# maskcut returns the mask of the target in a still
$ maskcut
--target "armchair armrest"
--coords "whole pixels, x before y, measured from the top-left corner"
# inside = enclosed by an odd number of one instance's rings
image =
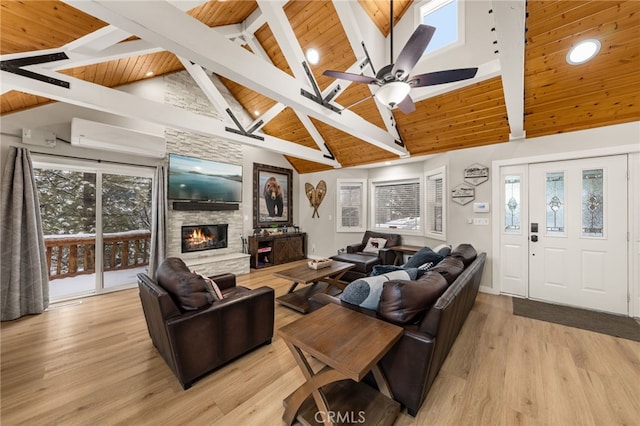
[[[236,287],[236,275],[229,273],[223,273],[225,274],[220,274],[209,277],[216,283],[221,290],[223,290],[231,288]]]
[[[359,244],[351,244],[346,246],[346,252],[349,253],[353,253],[362,251],[362,250],[364,247],[365,246],[361,243],[357,243]]]

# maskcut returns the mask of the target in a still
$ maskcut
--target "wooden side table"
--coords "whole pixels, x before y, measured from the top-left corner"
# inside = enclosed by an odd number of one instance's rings
[[[279,329],[278,333],[288,346],[307,381],[283,401],[285,409],[283,419],[288,426],[298,418],[303,424],[317,425],[351,424],[355,423],[385,425],[392,425],[400,410],[400,404],[394,400],[387,381],[378,365],[379,361],[403,334],[402,328],[335,304],[330,304]],[[313,371],[304,354],[304,352],[325,364],[324,368],[317,372]],[[360,381],[369,371],[373,373],[380,392]]]
[[[401,260],[404,254],[414,254],[418,251],[424,247],[424,246],[401,245],[397,246],[390,247],[390,250],[394,251],[396,255],[395,258],[394,265],[399,265],[403,263]]]

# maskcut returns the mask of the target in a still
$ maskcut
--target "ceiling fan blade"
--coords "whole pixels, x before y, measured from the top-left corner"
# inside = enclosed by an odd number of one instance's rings
[[[416,29],[409,39],[400,53],[393,67],[391,74],[399,79],[401,79],[409,74],[415,65],[422,56],[426,48],[430,42],[436,29],[437,28],[424,24],[420,24]]]
[[[398,109],[404,113],[404,114],[408,114],[415,111],[415,105],[410,95],[407,95],[401,102],[397,104]]]
[[[323,75],[335,78],[361,83],[370,84],[376,84],[379,82],[376,78],[365,76],[358,74],[327,70],[323,72]]]
[[[472,78],[476,75],[478,68],[464,68],[462,69],[456,69],[432,72],[414,76],[407,82],[413,87],[423,87],[459,81]]]

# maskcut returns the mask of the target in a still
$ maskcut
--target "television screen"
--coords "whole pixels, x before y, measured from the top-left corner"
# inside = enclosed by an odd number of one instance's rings
[[[175,200],[209,201],[222,202],[241,202],[242,196],[242,166],[174,154],[169,154],[168,193],[168,198]]]

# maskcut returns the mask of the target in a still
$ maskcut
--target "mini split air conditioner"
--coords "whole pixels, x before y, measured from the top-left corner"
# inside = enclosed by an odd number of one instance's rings
[[[160,136],[129,129],[92,121],[82,119],[73,117],[71,124],[71,144],[76,146],[107,151],[113,151],[148,157],[163,158],[166,152],[166,141],[164,136]]]

